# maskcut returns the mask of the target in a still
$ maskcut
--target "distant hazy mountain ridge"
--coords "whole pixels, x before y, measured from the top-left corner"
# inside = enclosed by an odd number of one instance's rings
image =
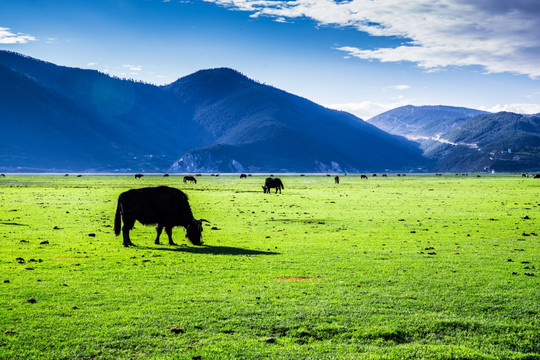
[[[379,115],[367,121],[394,134],[405,136],[420,143],[426,157],[435,161],[433,169],[437,171],[454,171],[458,172],[479,171],[540,171],[540,117],[536,115],[525,115],[503,112],[493,114],[470,109],[444,106],[424,106],[420,107],[404,106]]]

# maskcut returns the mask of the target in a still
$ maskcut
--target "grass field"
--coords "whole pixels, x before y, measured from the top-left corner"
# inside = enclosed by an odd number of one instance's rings
[[[146,176],[137,180],[130,176],[48,176],[8,175],[0,181],[0,359],[423,359],[540,359],[540,181],[516,176],[416,176],[361,179],[357,176],[342,176],[339,186],[329,176],[281,176],[285,186],[283,194],[262,194],[263,177],[201,176],[196,184],[183,184],[180,176]],[[185,241],[183,228],[175,228],[173,235],[179,246],[154,245],[154,229],[137,224],[130,236],[137,247],[123,248],[121,237],[114,237],[112,228],[117,196],[126,189],[164,184],[177,187],[188,193],[195,217],[212,221],[204,227],[204,246],[198,248]]]

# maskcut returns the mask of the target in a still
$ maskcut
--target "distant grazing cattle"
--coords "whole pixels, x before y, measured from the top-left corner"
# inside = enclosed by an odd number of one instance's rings
[[[188,175],[189,176],[184,176],[183,181],[185,183],[189,182],[197,184],[195,183],[197,183],[197,179],[196,181],[195,177]]]
[[[142,174],[136,174],[134,175],[135,179],[137,179],[141,178],[145,175]]]
[[[539,174],[535,174],[534,177],[534,179],[540,179],[540,172]]]
[[[243,178],[247,178],[247,175],[245,174],[240,174],[240,178],[242,179]]]
[[[530,176],[528,174],[522,173],[522,175],[520,176],[528,178]]]
[[[377,177],[377,174],[376,173],[371,176],[376,177]]]
[[[328,177],[332,176],[330,174],[326,174],[327,178]]]
[[[156,225],[156,235],[155,244],[159,244],[159,239],[163,228],[168,236],[170,245],[175,245],[172,238],[172,228],[176,226],[183,226],[186,230],[186,236],[193,245],[201,245],[202,227],[202,222],[208,220],[202,219],[195,219],[190,208],[187,195],[180,190],[165,186],[159,186],[128,190],[120,194],[118,198],[117,206],[114,223],[114,232],[117,237],[122,229],[123,239],[123,245],[126,247],[134,245],[131,241],[129,235],[129,231],[133,229],[136,220],[145,225]]]
[[[203,175],[199,173],[195,175],[195,176],[199,177]]]
[[[387,177],[387,174],[382,174],[382,177]]]
[[[77,177],[82,177],[82,175],[77,175]]]
[[[400,177],[401,177],[401,174],[398,173],[397,176]]]
[[[68,174],[63,175],[66,176],[66,177],[70,175]]]
[[[361,175],[361,179],[366,179],[367,180],[368,179],[367,175]]]
[[[3,174],[0,174],[0,177],[5,177],[5,174],[1,173]]]
[[[164,174],[163,177],[169,177],[169,174]]]
[[[338,175],[337,174],[334,178],[335,182],[335,184],[339,184],[339,180],[340,180]]]
[[[284,186],[282,182],[279,178],[268,177],[265,181],[265,185],[263,186],[262,186],[264,193],[270,193],[270,188],[274,188],[276,189],[275,193],[279,192],[281,195],[281,189],[284,189]]]

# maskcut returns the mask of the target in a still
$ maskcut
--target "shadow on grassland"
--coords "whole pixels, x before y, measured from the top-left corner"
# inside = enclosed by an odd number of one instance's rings
[[[245,256],[266,255],[279,255],[280,253],[276,252],[255,250],[240,248],[224,246],[211,246],[207,245],[199,246],[189,246],[184,244],[179,246],[169,247],[140,247],[146,250],[168,251],[175,252],[198,254],[209,255],[241,255]]]

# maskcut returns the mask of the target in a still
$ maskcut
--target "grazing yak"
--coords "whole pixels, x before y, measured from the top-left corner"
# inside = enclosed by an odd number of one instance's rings
[[[184,183],[188,182],[195,183],[196,185],[197,181],[195,178],[196,177],[191,176],[187,175],[189,176],[184,176],[183,181]]]
[[[335,182],[335,184],[339,184],[339,177],[337,174],[334,178]]]
[[[275,193],[279,192],[281,195],[281,189],[284,189],[284,186],[282,182],[279,178],[268,177],[265,181],[265,185],[263,186],[262,186],[264,193],[270,193],[270,188],[274,188],[276,189]]]
[[[202,222],[208,220],[202,219],[195,219],[190,208],[187,195],[178,189],[165,186],[160,186],[127,190],[118,196],[117,206],[114,223],[114,232],[117,237],[122,229],[123,239],[123,245],[126,247],[134,245],[131,241],[129,235],[129,231],[134,228],[135,221],[139,221],[142,225],[156,225],[156,235],[155,244],[159,244],[159,239],[163,228],[168,236],[170,246],[175,244],[172,238],[172,228],[176,226],[183,226],[186,230],[186,236],[193,245],[202,245],[201,239],[202,233]]]
[[[240,173],[240,179],[245,178],[247,178],[247,175],[242,173],[241,175]]]
[[[140,174],[136,174],[134,175],[135,179],[141,178],[145,175],[138,173]]]
[[[361,175],[361,179],[366,179],[367,181],[368,177],[365,175]]]

